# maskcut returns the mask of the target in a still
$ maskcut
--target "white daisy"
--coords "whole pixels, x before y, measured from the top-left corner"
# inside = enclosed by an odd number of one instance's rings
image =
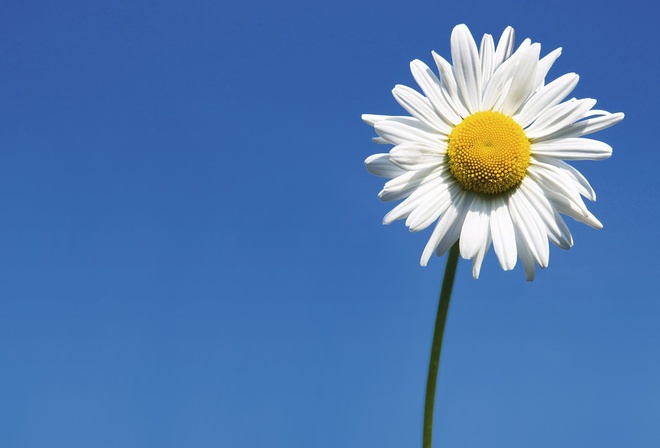
[[[594,202],[596,195],[586,179],[564,160],[598,160],[610,157],[613,148],[603,142],[582,137],[608,127],[620,121],[625,115],[592,109],[597,102],[592,99],[572,99],[562,102],[577,85],[578,75],[570,72],[545,85],[544,78],[562,50],[556,50],[540,59],[540,44],[525,39],[514,53],[514,31],[510,26],[504,31],[496,47],[491,35],[485,34],[478,48],[467,26],[457,25],[451,35],[452,65],[436,53],[432,53],[440,75],[439,79],[421,60],[411,61],[411,71],[423,94],[403,85],[393,88],[393,96],[412,116],[362,115],[363,120],[375,128],[378,143],[395,145],[389,152],[370,156],[364,163],[372,174],[390,179],[378,196],[385,201],[405,199],[384,217],[385,225],[403,218],[411,231],[419,231],[436,224],[421,257],[421,265],[425,266],[434,251],[441,256],[458,240],[462,258],[473,259],[473,277],[478,278],[483,259],[492,242],[502,269],[513,270],[519,256],[529,281],[534,279],[535,263],[545,269],[549,260],[549,240],[562,249],[572,247],[573,238],[560,213],[596,228],[603,226],[588,210],[581,195]]]

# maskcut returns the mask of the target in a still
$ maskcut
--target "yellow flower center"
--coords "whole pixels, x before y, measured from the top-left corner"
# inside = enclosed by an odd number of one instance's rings
[[[498,112],[484,111],[470,115],[454,128],[450,134],[447,155],[451,174],[466,189],[485,194],[497,194],[502,193],[520,184],[530,163],[530,143],[521,127],[511,118]]]

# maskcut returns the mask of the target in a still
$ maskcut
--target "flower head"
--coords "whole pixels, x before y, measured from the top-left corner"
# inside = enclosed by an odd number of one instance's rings
[[[562,50],[555,50],[540,59],[540,45],[527,39],[514,51],[514,29],[507,27],[495,47],[492,36],[485,34],[478,48],[467,26],[457,25],[451,35],[452,64],[432,52],[440,77],[420,60],[411,61],[411,71],[423,94],[403,85],[393,88],[393,96],[411,116],[362,115],[363,120],[374,127],[378,135],[374,142],[395,145],[388,153],[374,154],[364,162],[372,174],[390,179],[378,196],[385,201],[404,200],[384,217],[385,225],[403,218],[411,231],[420,231],[436,223],[421,258],[421,266],[427,264],[433,252],[442,256],[458,239],[462,258],[473,259],[473,277],[478,278],[484,256],[492,244],[503,270],[512,270],[520,257],[528,280],[534,280],[535,265],[546,268],[549,260],[549,240],[564,250],[573,246],[572,236],[560,213],[598,229],[603,226],[588,210],[581,196],[594,202],[596,195],[586,179],[564,160],[598,160],[610,157],[613,148],[603,142],[583,137],[619,122],[625,115],[592,109],[597,102],[592,99],[565,99],[577,85],[579,75],[568,73],[547,84],[544,78]]]

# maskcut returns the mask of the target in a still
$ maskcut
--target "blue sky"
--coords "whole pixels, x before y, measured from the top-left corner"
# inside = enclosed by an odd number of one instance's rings
[[[382,216],[392,207],[376,199],[383,181],[366,173],[362,160],[383,148],[370,142],[373,130],[359,120],[362,113],[401,114],[389,91],[398,83],[415,87],[407,64],[416,57],[432,64],[431,49],[448,57],[451,28],[466,22],[476,37],[514,25],[518,38],[541,42],[543,54],[561,46],[564,51],[548,77],[575,71],[582,76],[574,96],[598,98],[598,108],[627,113],[624,122],[597,135],[615,148],[610,160],[575,164],[593,184],[599,198],[590,208],[606,226],[600,232],[568,220],[576,245],[568,252],[552,247],[549,267],[528,284],[520,267],[503,273],[490,252],[478,281],[472,279],[468,262],[460,262],[447,330],[438,388],[435,447],[655,447],[660,445],[660,302],[657,291],[658,254],[658,72],[656,16],[633,3],[606,1],[504,2],[308,2],[120,1],[3,2],[0,12],[0,447],[420,447],[425,376],[444,259],[434,258],[425,269],[417,264],[429,233],[410,234],[402,223],[382,227]]]

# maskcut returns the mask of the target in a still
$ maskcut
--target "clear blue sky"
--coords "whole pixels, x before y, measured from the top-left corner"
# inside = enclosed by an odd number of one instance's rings
[[[338,1],[317,3],[300,1],[29,1],[4,1],[0,7],[0,447],[143,447],[406,448],[420,446],[425,377],[443,261],[435,257],[425,269],[417,263],[430,232],[410,234],[401,222],[382,227],[381,218],[392,207],[376,199],[383,181],[366,173],[362,160],[383,148],[370,142],[374,130],[360,121],[361,113],[401,114],[389,91],[398,83],[415,86],[407,64],[417,57],[432,65],[431,50],[448,57],[451,28],[466,22],[476,37],[514,26],[518,37],[540,42],[544,54],[560,46],[564,49],[549,78],[575,71],[582,76],[574,96],[597,98],[599,108],[627,113],[624,122],[597,135],[615,148],[611,160],[577,164],[599,194],[591,209],[606,226],[600,232],[568,219],[576,244],[568,253],[552,247],[549,267],[528,284],[520,265],[512,272],[502,272],[491,250],[477,282],[471,278],[469,262],[460,263],[447,329],[438,390],[435,447],[660,447],[660,299],[657,284],[659,199],[657,16],[631,2],[563,0],[537,3],[519,0],[455,2]]]

